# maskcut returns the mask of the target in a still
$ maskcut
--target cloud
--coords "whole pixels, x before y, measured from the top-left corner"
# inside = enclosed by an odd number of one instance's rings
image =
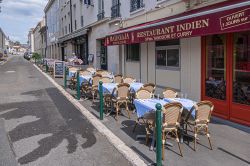
[[[26,43],[27,41],[27,36],[28,32],[31,27],[35,27],[38,22],[39,21],[43,18],[44,14],[43,10],[46,4],[47,4],[47,0],[3,0],[2,5],[1,3],[2,9],[2,13],[0,13],[0,27],[2,28],[6,35],[11,36],[9,37],[13,40],[18,40],[22,43]]]

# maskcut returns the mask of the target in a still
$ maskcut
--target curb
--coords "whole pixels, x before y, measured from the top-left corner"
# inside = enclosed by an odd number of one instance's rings
[[[100,121],[93,115],[83,106],[70,94],[65,90],[49,76],[46,73],[42,72],[42,70],[34,64],[32,65],[45,76],[61,93],[78,109],[89,121],[101,134],[105,136],[112,145],[132,164],[136,166],[147,166],[147,164],[130,148],[120,139],[112,132]]]

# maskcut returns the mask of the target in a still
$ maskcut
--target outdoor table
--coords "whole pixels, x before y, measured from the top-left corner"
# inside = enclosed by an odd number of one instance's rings
[[[88,83],[90,81],[91,84],[91,81],[90,80],[92,80],[92,76],[90,75],[80,75],[79,78],[80,85],[83,83]]]
[[[135,83],[130,83],[130,91],[134,93],[138,91],[141,87],[143,87],[144,84],[139,82],[133,82]]]
[[[106,94],[112,94],[112,93],[115,88],[117,88],[117,85],[119,84],[115,83],[103,83],[102,88],[103,86],[103,93]]]
[[[209,84],[210,84],[216,87],[223,82],[220,80],[207,80],[206,83]]]
[[[75,76],[75,75],[77,71],[70,71],[69,70],[68,75],[70,78]]]

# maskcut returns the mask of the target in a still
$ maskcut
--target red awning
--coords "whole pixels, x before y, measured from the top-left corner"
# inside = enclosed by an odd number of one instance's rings
[[[231,0],[209,6],[186,12],[173,16],[149,22],[118,30],[112,33],[106,37],[106,45],[116,45],[138,43],[154,41],[180,38],[184,38],[196,36],[201,36],[213,34],[226,33],[241,31],[250,30],[250,0]]]

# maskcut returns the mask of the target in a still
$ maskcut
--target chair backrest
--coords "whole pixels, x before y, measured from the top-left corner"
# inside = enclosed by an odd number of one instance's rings
[[[83,75],[83,76],[87,75],[91,75],[91,73],[89,71],[85,70],[81,70],[79,73],[79,75]]]
[[[98,85],[100,80],[102,77],[100,74],[97,74],[93,76],[92,79],[92,86],[97,86]]]
[[[151,83],[146,83],[148,84],[144,84],[143,87],[143,88],[148,90],[149,91],[153,94],[154,94],[155,90],[155,84]]]
[[[165,98],[176,98],[178,94],[174,89],[168,88],[163,92],[164,99]]]
[[[92,67],[88,67],[86,70],[92,73],[96,72],[94,71],[96,70]]]
[[[102,81],[104,83],[111,83],[113,81],[108,77],[103,77],[99,80]]]
[[[195,119],[196,123],[206,123],[210,122],[211,115],[214,108],[214,106],[212,102],[208,101],[202,101],[198,103],[197,103],[195,107],[196,107],[196,108],[195,112],[196,110]]]
[[[118,85],[117,88],[117,98],[123,99],[127,99],[129,96],[129,89],[130,85],[126,83],[122,83]]]
[[[139,89],[136,93],[136,98],[139,99],[150,99],[152,97],[152,93],[148,90],[144,88]]]
[[[122,75],[115,75],[114,77],[114,81],[115,83],[119,83],[119,84],[123,82],[123,78]]]
[[[95,74],[96,73],[97,74],[102,74],[103,70],[102,69],[96,70]]]
[[[166,126],[166,127],[169,126],[174,126],[179,125],[181,115],[183,108],[182,104],[178,103],[167,103],[169,104],[165,104],[163,110],[163,127]]]
[[[134,78],[130,77],[126,77],[124,78],[123,79],[123,83],[128,83],[128,84],[132,83],[136,81]]]
[[[70,66],[69,71],[77,71],[79,69],[75,67],[71,67]]]
[[[107,71],[103,70],[100,74],[104,77],[109,75],[111,74]]]

